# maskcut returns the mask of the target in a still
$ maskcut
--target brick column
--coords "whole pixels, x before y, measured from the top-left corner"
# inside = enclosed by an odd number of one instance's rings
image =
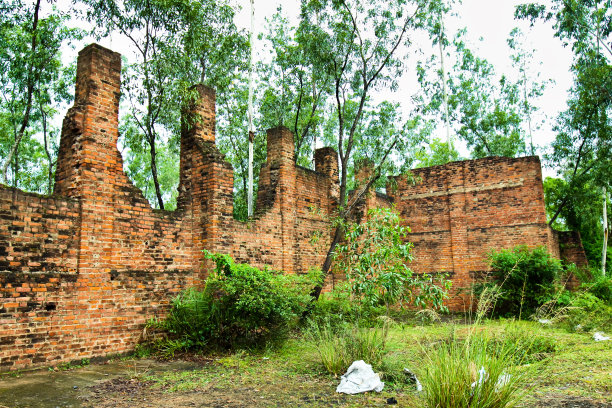
[[[320,173],[325,174],[328,178],[328,185],[327,189],[328,201],[328,205],[326,209],[328,215],[330,215],[337,211],[337,207],[339,202],[339,177],[338,154],[332,147],[324,147],[315,150],[315,170]]]
[[[294,143],[293,135],[286,127],[279,127],[267,130],[267,165],[271,171],[278,170],[277,193],[277,198],[279,205],[282,232],[281,241],[282,248],[281,269],[286,272],[291,273],[295,271],[295,249],[297,244],[295,231],[297,226],[296,201],[297,194],[295,160]]]

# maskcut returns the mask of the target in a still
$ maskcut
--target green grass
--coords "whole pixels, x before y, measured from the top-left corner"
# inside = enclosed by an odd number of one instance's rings
[[[320,337],[296,334],[279,348],[247,352],[207,356],[209,362],[200,370],[150,375],[143,379],[152,382],[167,393],[206,391],[206,395],[222,392],[239,394],[256,404],[261,398],[263,406],[304,405],[305,400],[309,407],[336,405],[344,407],[383,406],[389,397],[397,398],[399,407],[449,406],[458,407],[534,406],[539,401],[561,401],[573,398],[612,403],[612,385],[609,363],[612,359],[612,342],[594,342],[590,333],[571,333],[533,323],[498,320],[481,322],[477,327],[463,324],[437,324],[426,326],[403,324],[389,327],[383,348],[378,355],[373,357],[375,371],[379,372],[386,384],[383,393],[348,396],[336,394],[335,389],[339,380],[330,370],[321,353],[321,339],[340,344],[345,340],[334,339],[330,332]],[[471,387],[476,371],[484,365],[490,379],[474,394]],[[404,366],[414,372],[424,385],[425,392],[417,393],[413,384],[409,383],[403,372]],[[495,390],[498,376],[510,373],[514,381],[507,386],[511,392]],[[457,401],[446,402],[434,399],[433,394],[457,397]],[[475,403],[477,397],[482,403]]]

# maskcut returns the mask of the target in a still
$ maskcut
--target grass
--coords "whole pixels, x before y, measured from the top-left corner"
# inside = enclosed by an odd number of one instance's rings
[[[384,342],[384,351],[373,357],[374,367],[386,384],[382,394],[371,393],[355,396],[346,396],[335,393],[338,369],[330,370],[321,350],[321,341],[336,341],[336,346],[344,347],[345,343],[324,327],[313,336],[294,335],[281,348],[252,352],[242,352],[207,357],[209,361],[201,370],[176,372],[145,376],[142,380],[150,381],[166,393],[178,393],[197,390],[206,392],[199,395],[232,395],[256,405],[303,405],[306,401],[310,407],[335,405],[356,407],[384,405],[387,398],[396,398],[400,407],[445,406],[453,407],[534,406],[539,401],[559,401],[573,397],[612,404],[612,385],[609,363],[612,359],[612,342],[594,342],[589,333],[570,333],[534,323],[498,320],[484,321],[477,327],[460,324],[437,324],[429,326],[396,325],[389,327]],[[414,372],[423,384],[425,391],[419,394],[403,372],[404,367]],[[477,378],[477,371],[484,365],[490,380],[473,390],[471,385]],[[499,377],[508,373],[513,380],[505,386],[515,394],[495,390]],[[452,390],[433,390],[449,385],[448,372],[436,371],[435,367],[455,367]],[[431,398],[433,394],[457,397],[456,401],[437,401]],[[371,332],[357,331],[356,336],[369,336],[371,341],[382,341]],[[506,396],[509,404],[500,405],[495,401]]]

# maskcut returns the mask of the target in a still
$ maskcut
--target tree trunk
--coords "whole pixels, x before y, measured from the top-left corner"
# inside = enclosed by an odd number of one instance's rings
[[[158,179],[158,174],[156,164],[156,154],[155,141],[153,137],[149,136],[150,151],[151,157],[151,171],[154,183],[156,195],[160,209],[164,210],[164,205],[163,201],[160,187]]]
[[[603,239],[602,258],[602,275],[605,276],[606,274],[606,269],[607,247],[608,235],[609,231],[608,231],[607,208],[607,201],[608,201],[606,188],[604,186],[603,193],[603,229],[604,235]]]
[[[248,106],[248,124],[249,128],[248,130],[249,134],[248,155],[248,182],[247,201],[248,217],[253,217],[253,162],[254,158],[253,149],[253,136],[254,132],[253,123],[253,78],[254,40],[254,0],[250,0],[251,8],[251,28],[249,41],[250,43],[249,71],[249,83]]]
[[[34,80],[33,76],[34,62],[34,55],[36,50],[37,44],[36,38],[39,12],[41,0],[37,0],[34,12],[32,32],[31,51],[31,56],[32,60],[28,69],[27,85],[26,106],[25,112],[22,121],[21,126],[13,145],[9,152],[9,153],[2,168],[2,177],[6,183],[6,172],[10,163],[13,159],[13,156],[16,156],[19,145],[29,124],[30,113],[32,106],[32,100],[34,89]],[[16,178],[14,176],[15,184],[16,186]],[[18,169],[16,169],[15,174],[16,175]]]

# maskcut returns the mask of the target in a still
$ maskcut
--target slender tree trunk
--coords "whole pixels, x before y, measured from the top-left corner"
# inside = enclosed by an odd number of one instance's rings
[[[34,56],[37,46],[37,30],[39,13],[41,0],[37,0],[34,11],[32,31],[31,50],[31,60],[30,65],[28,68],[27,85],[26,106],[20,129],[5,161],[2,168],[2,177],[6,183],[7,179],[6,173],[8,168],[15,155],[15,162],[17,162],[16,156],[20,143],[29,124],[30,112],[31,112],[34,87],[34,80],[33,76],[34,64]],[[15,177],[17,174],[18,167],[14,173]],[[17,180],[14,176],[15,184]]]
[[[606,269],[607,247],[608,235],[609,231],[608,231],[607,208],[607,203],[608,199],[607,194],[607,190],[604,186],[603,193],[603,229],[604,235],[603,239],[602,258],[602,275],[605,276],[606,274]]]
[[[51,194],[53,190],[53,171],[52,173],[53,163],[52,158],[49,149],[48,137],[47,128],[47,114],[44,109],[43,103],[41,101],[40,106],[40,110],[42,118],[43,134],[44,148],[48,163],[48,171],[47,178],[48,176],[47,185],[47,193]]]
[[[248,184],[247,201],[248,217],[253,217],[253,162],[254,158],[253,147],[254,132],[253,123],[253,78],[254,40],[254,0],[250,0],[251,8],[251,23],[250,40],[249,75],[248,113],[249,140],[248,149]]]
[[[451,161],[450,160],[452,152],[453,147],[453,143],[451,137],[449,118],[448,99],[446,72],[444,62],[444,54],[442,40],[442,36],[444,28],[442,15],[440,15],[440,24],[441,26],[438,39],[439,44],[440,60],[441,72],[442,76],[443,94],[445,114],[445,120],[447,140],[448,149],[449,151],[447,160]]]
[[[150,135],[149,138],[150,151],[151,161],[151,171],[154,183],[156,195],[160,209],[164,210],[164,204],[160,187],[158,179],[158,173],[156,163],[156,152],[155,141],[154,137]]]

